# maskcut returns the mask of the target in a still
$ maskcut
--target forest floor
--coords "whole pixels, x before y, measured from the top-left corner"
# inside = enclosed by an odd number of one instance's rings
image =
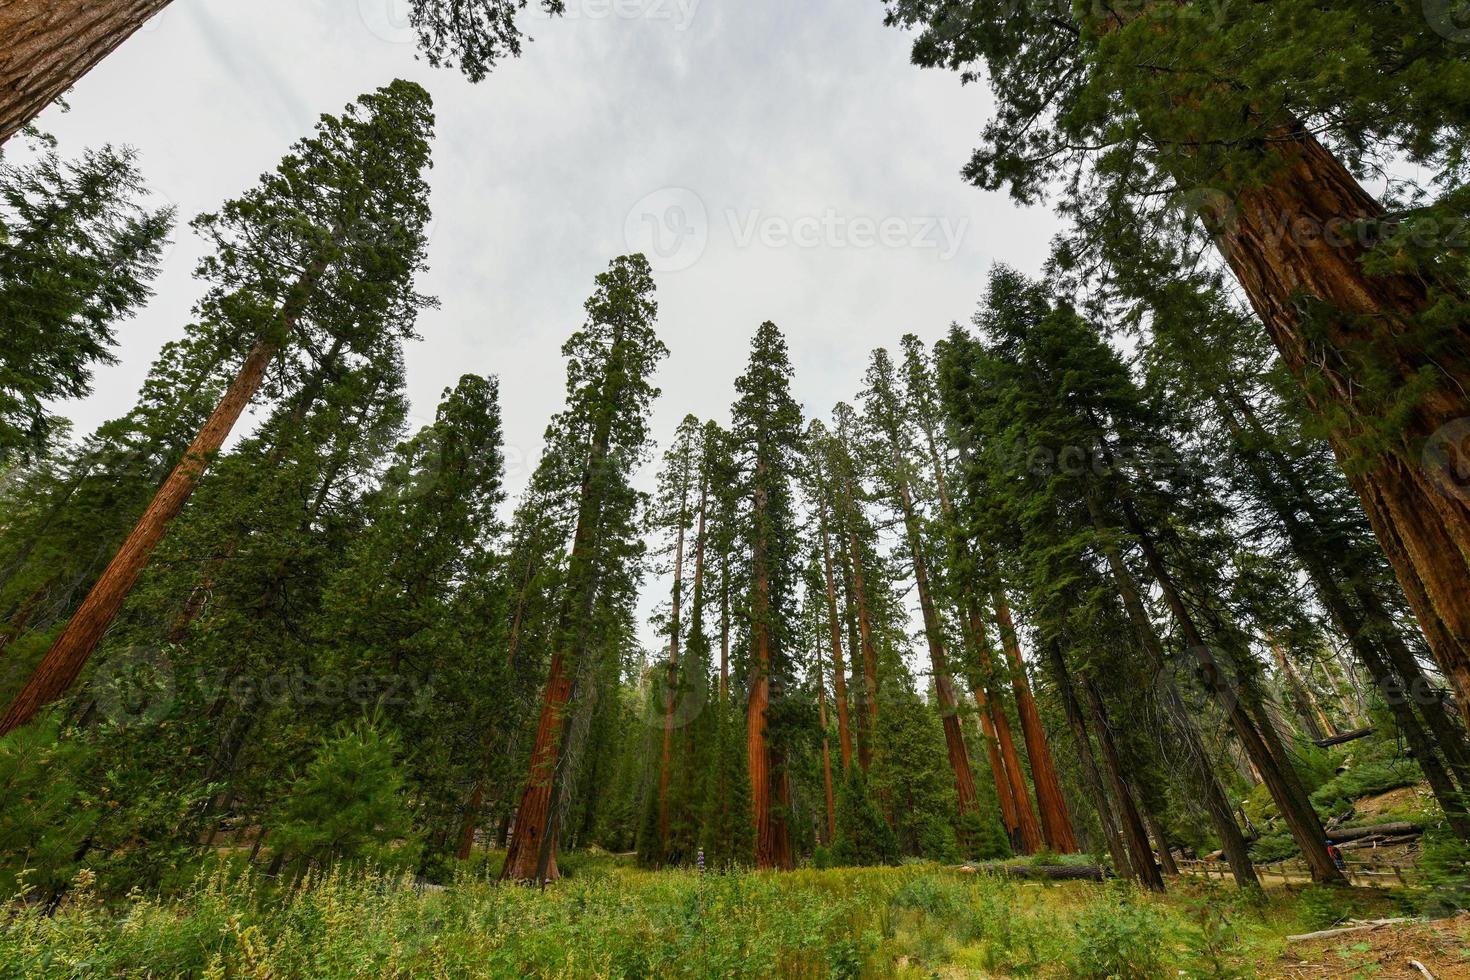
[[[1262,964],[1261,976],[1304,980],[1320,978],[1362,977],[1423,980],[1426,975],[1410,964],[1418,963],[1440,980],[1470,980],[1470,915],[1451,920],[1394,925],[1354,934],[1313,941],[1290,944],[1278,964]]]
[[[1424,977],[1408,965],[1418,959],[1439,980],[1470,979],[1470,915],[1294,944],[1287,937],[1354,922],[1415,915],[1414,895],[1406,890],[1275,887],[1254,899],[1216,882],[1176,881],[1165,896],[1146,895],[1118,883],[1023,883],[936,866],[733,874],[639,871],[621,856],[572,854],[565,861],[571,875],[543,892],[494,884],[493,863],[463,871],[444,891],[418,888],[411,876],[339,871],[283,886],[223,864],[179,896],[104,901],[82,884],[51,917],[37,906],[15,905],[0,932],[0,976],[45,979],[92,976],[329,978],[432,977],[798,977],[1038,977],[1215,978]]]

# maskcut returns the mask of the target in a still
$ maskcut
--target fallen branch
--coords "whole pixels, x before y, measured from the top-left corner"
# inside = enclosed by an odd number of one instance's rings
[[[1437,980],[1429,969],[1417,960],[1409,960],[1409,966],[1418,972],[1428,980]]]
[[[1391,919],[1377,920],[1360,924],[1353,926],[1287,937],[1287,942],[1291,943],[1311,941],[1360,932],[1377,930],[1388,926],[1413,923],[1419,920],[1411,918],[1397,918]]]

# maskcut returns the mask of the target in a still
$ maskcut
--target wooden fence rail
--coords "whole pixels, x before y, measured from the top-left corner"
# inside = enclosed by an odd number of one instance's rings
[[[1386,884],[1407,887],[1419,882],[1421,874],[1417,867],[1348,859],[1345,873],[1352,883],[1373,886]],[[1303,861],[1281,861],[1255,865],[1258,875],[1263,879],[1276,878],[1288,883],[1295,881],[1311,881],[1310,870]],[[1177,861],[1181,873],[1225,880],[1232,878],[1228,865],[1223,862],[1182,859]]]

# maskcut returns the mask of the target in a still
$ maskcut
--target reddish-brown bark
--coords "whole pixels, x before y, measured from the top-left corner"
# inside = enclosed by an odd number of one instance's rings
[[[171,0],[6,0],[0,4],[0,108],[0,146],[18,132],[165,7]]]
[[[275,342],[261,340],[250,353],[227,392],[86,598],[0,720],[0,735],[28,722],[41,708],[63,695],[77,679],[99,641],[110,626],[171,523],[183,509],[212,460],[255,395],[279,347]]]
[[[973,694],[977,706],[979,722],[996,790],[1003,825],[1009,839],[1019,841],[1019,818],[1010,780],[999,747],[998,738],[992,716],[990,702],[982,687],[975,687]]]
[[[1432,351],[1411,320],[1430,305],[1430,282],[1408,275],[1368,276],[1360,265],[1367,248],[1352,231],[1352,221],[1381,219],[1384,211],[1334,155],[1300,127],[1282,127],[1265,143],[1275,167],[1265,182],[1240,194],[1229,214],[1217,218],[1215,229],[1228,263],[1289,368],[1307,383],[1308,397],[1328,421],[1331,442],[1392,565],[1439,664],[1454,687],[1464,719],[1470,726],[1470,485],[1470,446],[1459,426],[1470,424],[1470,322],[1442,328]],[[1390,394],[1415,391],[1386,445],[1379,434],[1384,406]],[[1300,296],[1314,297],[1333,308],[1306,330]]]
[[[767,735],[767,727],[771,688],[772,649],[770,579],[768,543],[757,533],[752,548],[753,587],[751,632],[754,674],[747,706],[747,752],[755,827],[757,868],[789,870],[795,866],[786,815],[789,805],[789,785],[783,773],[778,773]],[[755,527],[762,527],[767,503],[766,492],[760,485],[766,464],[761,461],[756,464]],[[777,806],[773,806],[773,788]]]
[[[669,789],[672,773],[675,718],[675,697],[678,679],[679,650],[681,630],[682,591],[685,533],[682,514],[677,534],[670,630],[669,660],[665,693],[665,711],[658,794],[661,857],[667,850],[670,814],[669,807]]]
[[[1043,845],[1043,837],[1033,809],[1019,755],[1016,748],[1008,718],[1001,705],[992,697],[989,702],[992,710],[991,717],[1007,776],[1011,785],[1011,794],[1016,804],[1016,814],[1023,853],[1029,854],[1039,851]]]
[[[510,881],[534,881],[537,877],[539,859],[547,834],[547,827],[551,827],[550,860],[545,872],[545,880],[550,881],[559,878],[556,856],[556,825],[550,818],[555,770],[559,758],[563,727],[572,689],[572,679],[560,654],[552,657],[548,681],[543,693],[542,706],[532,755],[530,774],[522,792],[520,804],[516,811],[515,824],[501,877]]]
[[[1053,852],[1061,854],[1077,853],[1079,849],[1061,788],[1057,770],[1033,695],[1022,658],[1010,608],[1003,592],[997,588],[994,593],[997,621],[1008,663],[1012,685],[1029,757],[1045,839]]]

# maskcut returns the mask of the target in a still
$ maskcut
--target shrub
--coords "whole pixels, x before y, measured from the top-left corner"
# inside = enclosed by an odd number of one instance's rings
[[[833,847],[833,856],[839,865],[854,866],[894,865],[899,861],[899,845],[896,835],[869,793],[865,775],[859,767],[853,767],[842,787],[837,806],[838,835]]]
[[[1445,830],[1435,830],[1425,835],[1419,865],[1426,888],[1421,904],[1424,913],[1433,917],[1446,917],[1470,909],[1470,846]]]
[[[1170,974],[1166,959],[1168,928],[1162,915],[1150,906],[1138,903],[1125,893],[1117,902],[1103,902],[1087,907],[1076,919],[1073,947],[1069,959],[1073,976],[1090,980],[1148,980]]]
[[[396,736],[380,731],[376,723],[365,721],[353,727],[341,726],[334,736],[322,742],[315,757],[270,820],[270,842],[277,862],[303,862],[323,866],[335,861],[361,862],[405,866],[414,862],[418,851],[411,839],[411,819],[402,798],[404,776],[397,759],[398,747]]]
[[[24,871],[28,885],[49,896],[67,884],[77,870],[77,855],[96,821],[96,808],[82,795],[77,778],[87,750],[76,742],[60,741],[54,720],[21,727],[0,740],[0,870],[7,888]]]
[[[1314,887],[1303,891],[1299,901],[1299,911],[1303,923],[1313,930],[1322,930],[1331,928],[1345,921],[1352,916],[1353,909],[1350,896],[1340,889],[1328,887]]]

